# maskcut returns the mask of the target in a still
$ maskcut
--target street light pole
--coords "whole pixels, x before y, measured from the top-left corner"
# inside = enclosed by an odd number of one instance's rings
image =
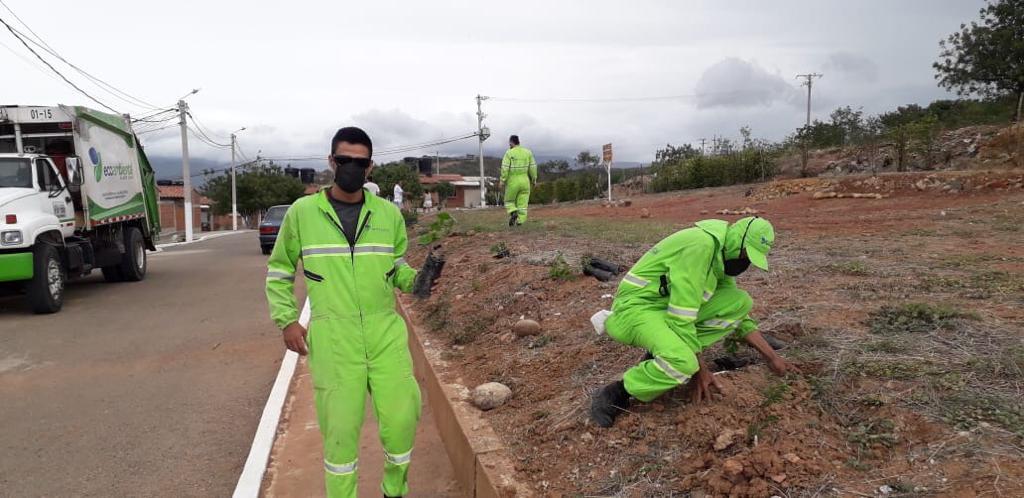
[[[236,178],[236,144],[237,140],[236,135],[237,133],[245,130],[247,128],[243,127],[231,134],[231,182],[232,204],[232,230],[237,232],[237,216],[238,218],[237,207]]]

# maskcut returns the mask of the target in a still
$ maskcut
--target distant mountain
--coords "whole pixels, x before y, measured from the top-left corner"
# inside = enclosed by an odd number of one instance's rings
[[[161,180],[167,179],[180,180],[182,177],[182,164],[180,156],[154,156],[150,155],[148,158],[155,172],[156,179]],[[201,173],[206,170],[214,169],[218,170],[228,168],[230,165],[215,161],[196,157],[189,160],[193,186],[199,187],[204,184],[204,179]]]

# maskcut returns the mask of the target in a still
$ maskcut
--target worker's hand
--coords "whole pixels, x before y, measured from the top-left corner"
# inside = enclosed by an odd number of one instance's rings
[[[772,371],[779,375],[785,375],[788,373],[799,373],[802,371],[797,367],[787,361],[779,355],[775,355],[769,362],[769,366]]]
[[[283,339],[287,348],[303,356],[308,355],[308,349],[306,341],[307,329],[302,326],[296,321],[286,327],[283,332]]]
[[[716,390],[718,394],[724,394],[724,390],[716,377],[702,364],[700,369],[696,374],[691,381],[693,385],[691,392],[691,402],[696,404],[706,401],[713,401],[712,393]]]

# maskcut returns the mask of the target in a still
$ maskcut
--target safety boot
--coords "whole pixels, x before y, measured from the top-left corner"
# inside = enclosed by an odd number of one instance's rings
[[[630,401],[628,392],[625,390],[623,381],[617,381],[603,387],[593,396],[590,413],[592,419],[598,426],[606,428],[610,427],[614,424],[615,418],[629,407]]]
[[[516,226],[518,223],[518,212],[516,211],[511,212],[509,218],[509,223],[508,223],[510,227]]]

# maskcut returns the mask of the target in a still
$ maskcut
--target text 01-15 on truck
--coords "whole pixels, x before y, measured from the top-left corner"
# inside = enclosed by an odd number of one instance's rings
[[[87,275],[99,267],[107,281],[140,281],[146,274],[146,249],[154,250],[160,227],[154,173],[126,117],[100,112],[83,107],[0,106],[0,288],[26,293],[31,308],[38,313],[52,313],[62,308],[66,279]]]

